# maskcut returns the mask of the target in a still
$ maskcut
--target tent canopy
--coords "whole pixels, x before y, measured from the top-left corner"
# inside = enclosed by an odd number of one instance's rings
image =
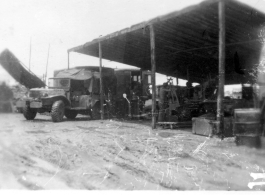
[[[18,82],[26,87],[30,89],[33,88],[38,88],[45,87],[45,83],[35,75],[31,72],[24,68],[21,62],[7,49],[0,54],[0,63],[7,72]]]
[[[202,82],[210,77],[213,78],[218,76],[218,2],[222,0],[209,0],[196,5],[188,7],[180,11],[176,11],[130,27],[113,33],[86,43],[68,50],[68,52],[76,52],[96,57],[99,57],[99,42],[101,42],[102,52],[102,58],[105,59],[138,67],[144,70],[151,70],[150,47],[150,34],[149,26],[153,25],[155,32],[156,72],[170,76],[186,79],[188,78],[193,82]],[[225,1],[226,49],[225,47],[226,55],[225,63],[226,79],[225,84],[233,84],[252,81],[254,71],[259,62],[260,55],[263,44],[262,30],[265,19],[265,15],[259,11],[239,2],[231,0],[232,1]]]

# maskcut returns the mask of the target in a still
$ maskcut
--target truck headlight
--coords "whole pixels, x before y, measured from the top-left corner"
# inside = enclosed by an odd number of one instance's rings
[[[48,97],[48,94],[47,93],[43,93],[43,97]]]
[[[29,98],[29,94],[30,93],[26,92],[23,97],[24,98]]]

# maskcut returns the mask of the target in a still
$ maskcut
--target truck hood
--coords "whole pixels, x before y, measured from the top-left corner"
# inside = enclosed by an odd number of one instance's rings
[[[29,97],[36,98],[44,97],[55,96],[59,95],[61,96],[65,96],[65,90],[61,89],[52,89],[38,88],[35,88],[31,89],[29,93]]]

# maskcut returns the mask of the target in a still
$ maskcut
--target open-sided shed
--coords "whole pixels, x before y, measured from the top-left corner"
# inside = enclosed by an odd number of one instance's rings
[[[109,60],[139,67],[146,70],[150,70],[170,76],[186,79],[200,83],[211,77],[211,78],[219,76],[219,90],[223,89],[224,79],[226,84],[230,84],[252,82],[255,77],[255,70],[259,63],[261,52],[263,46],[265,14],[249,6],[233,0],[207,0],[197,5],[191,6],[179,11],[173,12],[150,20],[93,40],[82,45],[68,50],[68,52],[76,52],[97,57],[102,53],[102,58]],[[218,97],[218,115],[222,117],[222,102],[223,94],[221,91]],[[153,85],[155,79],[153,75]],[[225,80],[223,76],[225,71]]]
[[[156,72],[175,77],[186,79],[188,77],[195,82],[199,82],[209,76],[218,75],[218,4],[219,0],[209,0],[188,8],[155,18],[149,21],[134,25],[129,28],[124,29],[86,43],[80,46],[67,50],[70,52],[76,52],[97,57],[99,56],[99,42],[101,42],[102,52],[102,58],[122,63],[139,67],[143,69],[151,69],[150,40],[149,26],[153,25],[155,33]],[[226,57],[226,84],[241,83],[239,77],[241,72],[240,68],[250,70],[254,65],[258,63],[262,42],[262,29],[265,23],[265,15],[254,9],[237,1],[225,1]],[[242,81],[248,80],[248,77]],[[247,75],[249,71],[245,71]]]

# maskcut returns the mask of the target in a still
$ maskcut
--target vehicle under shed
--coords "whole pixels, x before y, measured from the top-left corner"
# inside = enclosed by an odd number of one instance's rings
[[[243,84],[247,83],[254,84],[256,81],[258,68],[263,65],[261,59],[264,43],[264,28],[265,14],[249,6],[234,0],[230,1],[224,0],[207,0],[199,4],[155,18],[150,20],[93,40],[82,45],[69,49],[67,53],[75,52],[84,54],[138,67],[144,70],[151,70],[152,81],[152,85],[155,86],[155,72],[175,77],[202,84],[212,78],[218,80],[218,93],[215,102],[217,109],[216,116],[218,124],[218,131],[223,131],[224,127],[224,84]],[[156,92],[153,87],[152,96],[153,103],[152,108],[152,127],[156,128]]]

